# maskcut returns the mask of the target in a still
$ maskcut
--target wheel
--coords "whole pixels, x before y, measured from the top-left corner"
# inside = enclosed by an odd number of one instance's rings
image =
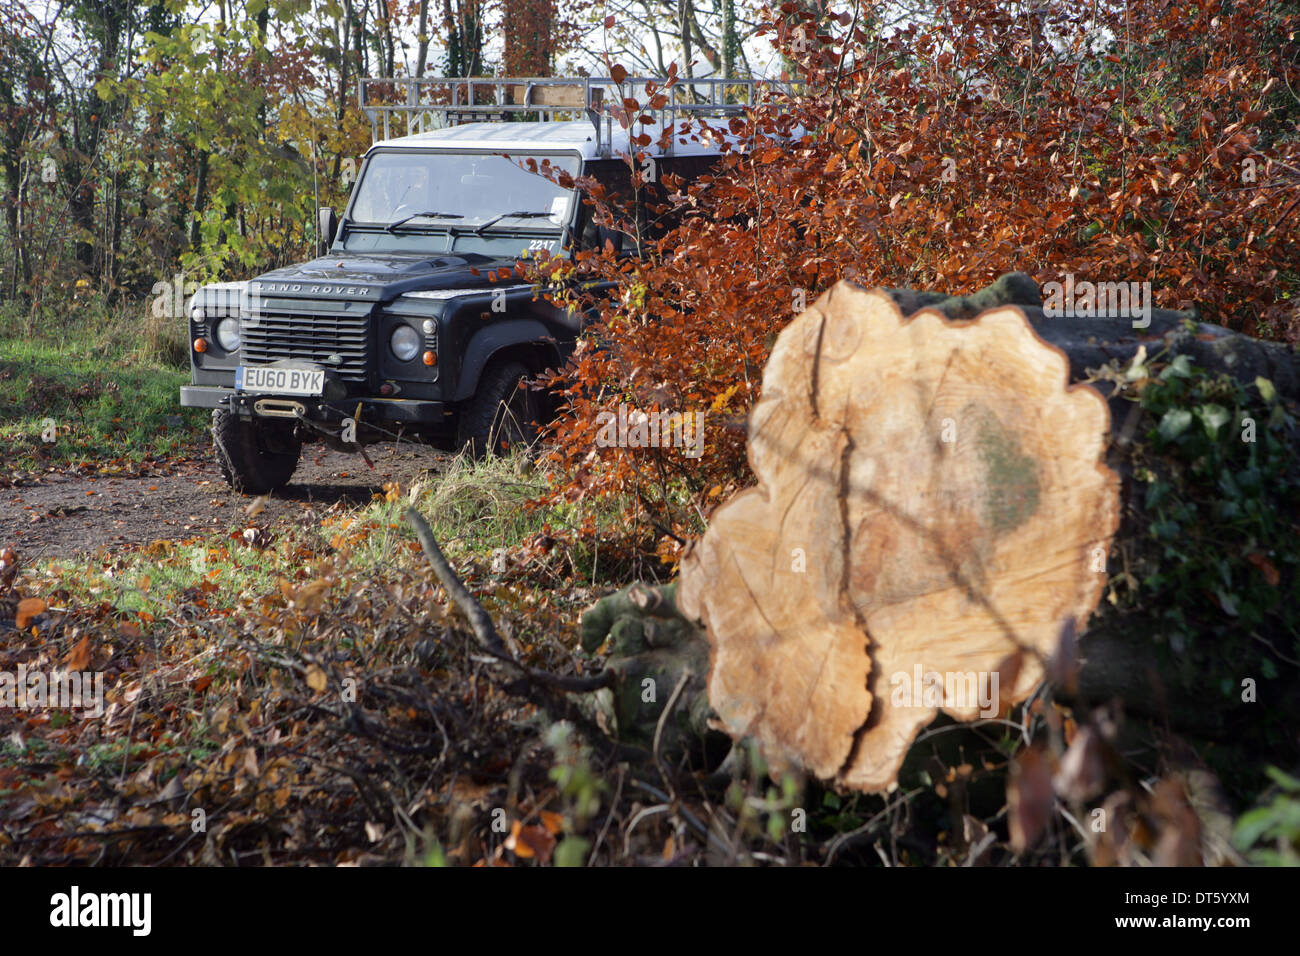
[[[537,439],[539,432],[540,403],[536,394],[527,388],[523,381],[531,374],[522,363],[515,361],[491,362],[481,376],[474,396],[461,411],[458,424],[458,444],[477,459],[507,453],[512,446],[531,446]]]
[[[288,483],[298,464],[302,445],[290,423],[268,422],[243,418],[224,409],[215,409],[212,428],[215,456],[226,481],[236,491],[252,494],[265,494],[281,488]]]

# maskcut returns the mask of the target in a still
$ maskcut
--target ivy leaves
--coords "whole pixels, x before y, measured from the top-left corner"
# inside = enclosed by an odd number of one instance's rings
[[[1137,452],[1135,475],[1147,485],[1143,503],[1149,517],[1146,538],[1149,544],[1136,559],[1142,571],[1142,593],[1136,599],[1154,610],[1161,624],[1157,639],[1166,641],[1187,668],[1236,673],[1243,667],[1240,642],[1220,642],[1222,635],[1248,633],[1299,634],[1300,615],[1286,595],[1300,567],[1300,547],[1287,526],[1295,500],[1300,500],[1300,477],[1287,430],[1295,425],[1271,381],[1259,376],[1252,386],[1199,368],[1185,355],[1179,355],[1141,387],[1138,400],[1154,421],[1148,435],[1150,444]],[[1268,679],[1278,674],[1277,662],[1262,651],[1249,665],[1249,671]]]

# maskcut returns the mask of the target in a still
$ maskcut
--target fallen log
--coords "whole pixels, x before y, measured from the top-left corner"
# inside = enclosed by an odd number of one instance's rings
[[[1233,715],[1206,703],[1205,675],[1175,673],[1156,618],[1143,607],[1121,614],[1098,599],[1131,569],[1150,520],[1128,447],[1151,429],[1123,371],[1141,388],[1148,356],[1184,357],[1198,368],[1269,386],[1292,417],[1300,390],[1300,364],[1291,350],[1199,322],[1194,312],[1152,311],[1136,329],[1132,317],[1058,318],[1045,313],[1034,281],[1015,273],[969,298],[838,284],[781,333],[765,372],[762,397],[750,416],[749,458],[758,483],[715,510],[708,531],[684,556],[676,603],[709,648],[708,697],[720,727],[736,738],[754,736],[775,768],[800,767],[840,787],[877,791],[892,785],[912,739],[941,711],[960,721],[998,713],[1034,692],[1064,637],[1081,634],[1082,668],[1058,667],[1071,678],[1065,692],[1097,702],[1117,695],[1132,713],[1158,717],[1175,729],[1215,734]],[[1295,596],[1294,566],[1274,586]],[[1282,415],[1293,443],[1295,418]]]
[[[732,736],[755,736],[776,768],[797,765],[846,787],[876,791],[892,784],[912,738],[942,710],[960,721],[999,714],[1002,698],[1018,703],[1036,687],[1063,626],[1083,629],[1105,586],[1105,557],[1119,520],[1118,479],[1102,462],[1110,420],[1105,400],[1091,388],[1069,388],[1066,356],[1042,342],[1015,308],[987,311],[974,323],[955,323],[933,311],[906,320],[890,297],[841,282],[782,332],[765,371],[762,397],[751,415],[748,455],[759,486],[741,492],[714,512],[708,531],[683,560],[678,600],[684,613],[705,623],[713,649],[709,699]]]

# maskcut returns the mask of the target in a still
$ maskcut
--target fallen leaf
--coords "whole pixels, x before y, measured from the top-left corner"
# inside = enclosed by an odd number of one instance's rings
[[[505,848],[523,859],[537,858],[539,862],[544,864],[548,862],[557,840],[542,826],[523,826],[519,820],[513,822],[511,835],[505,843]]]
[[[46,604],[41,598],[25,598],[18,602],[15,624],[20,631],[28,627],[32,619],[46,610]]]
[[[1253,552],[1246,557],[1249,562],[1260,570],[1269,586],[1277,587],[1280,581],[1280,572],[1272,562],[1263,554],[1259,552]]]
[[[244,545],[257,549],[264,549],[270,545],[273,539],[272,533],[263,528],[251,527],[246,529],[239,535],[239,539]]]
[[[306,673],[306,682],[313,691],[322,692],[328,687],[328,680],[324,671],[317,665],[313,663],[308,666]]]
[[[1064,799],[1073,803],[1083,803],[1103,792],[1106,779],[1103,745],[1099,734],[1088,725],[1080,727],[1062,760],[1053,781],[1054,790]]]
[[[66,658],[66,664],[71,671],[80,671],[85,670],[90,661],[91,655],[89,636],[85,636],[70,651]]]
[[[1152,809],[1159,828],[1159,836],[1152,854],[1152,862],[1159,867],[1198,867],[1204,864],[1201,848],[1201,824],[1195,811],[1189,803],[1185,789],[1180,782],[1168,778],[1157,782],[1152,799]]]
[[[1007,797],[1008,814],[1012,848],[1017,853],[1021,853],[1036,843],[1048,825],[1054,806],[1055,797],[1049,760],[1041,750],[1027,750],[1012,762]]]
[[[311,613],[318,611],[323,603],[324,596],[330,585],[328,580],[316,580],[306,584],[296,590],[293,600],[294,606]]]
[[[980,820],[966,813],[962,820],[962,837],[966,850],[965,866],[988,866],[991,848],[995,840],[990,838],[988,827]]]

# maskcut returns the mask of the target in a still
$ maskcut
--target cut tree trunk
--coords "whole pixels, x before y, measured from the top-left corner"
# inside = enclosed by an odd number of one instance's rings
[[[839,787],[876,791],[892,786],[915,734],[941,711],[960,721],[1002,712],[1037,688],[1063,634],[1082,634],[1075,695],[1095,703],[1118,697],[1131,715],[1154,717],[1175,731],[1211,736],[1222,728],[1223,709],[1207,707],[1204,687],[1178,686],[1149,629],[1093,612],[1130,536],[1146,526],[1141,493],[1119,448],[1151,423],[1134,419],[1138,405],[1082,383],[1101,366],[1164,350],[1245,382],[1267,377],[1291,408],[1300,392],[1300,363],[1292,350],[1198,322],[1195,313],[1153,310],[1145,328],[1134,328],[1132,318],[1056,318],[1045,315],[1036,283],[1014,273],[972,296],[954,297],[908,290],[867,290],[841,281],[781,333],[765,370],[762,397],[750,416],[749,459],[758,483],[715,510],[706,534],[684,554],[675,604],[709,652],[708,702],[728,735],[756,738],[774,769],[799,767]],[[594,649],[604,633],[639,633],[635,612],[609,605],[620,626],[584,628],[584,645]],[[637,674],[637,648],[621,645],[620,668]]]
[[[705,623],[713,648],[709,700],[731,735],[757,737],[770,763],[799,766],[844,787],[875,791],[890,786],[916,733],[942,710],[960,721],[995,715],[1036,688],[1064,627],[1083,629],[1105,586],[1105,558],[1119,521],[1118,479],[1103,463],[1110,418],[1104,398],[1088,387],[1069,387],[1068,357],[1042,341],[1014,307],[985,312],[976,322],[955,322],[929,311],[907,321],[890,297],[841,282],[782,332],[766,368],[761,399],[750,417],[749,458],[758,483],[715,511],[706,534],[684,558],[679,593],[681,610]]]

